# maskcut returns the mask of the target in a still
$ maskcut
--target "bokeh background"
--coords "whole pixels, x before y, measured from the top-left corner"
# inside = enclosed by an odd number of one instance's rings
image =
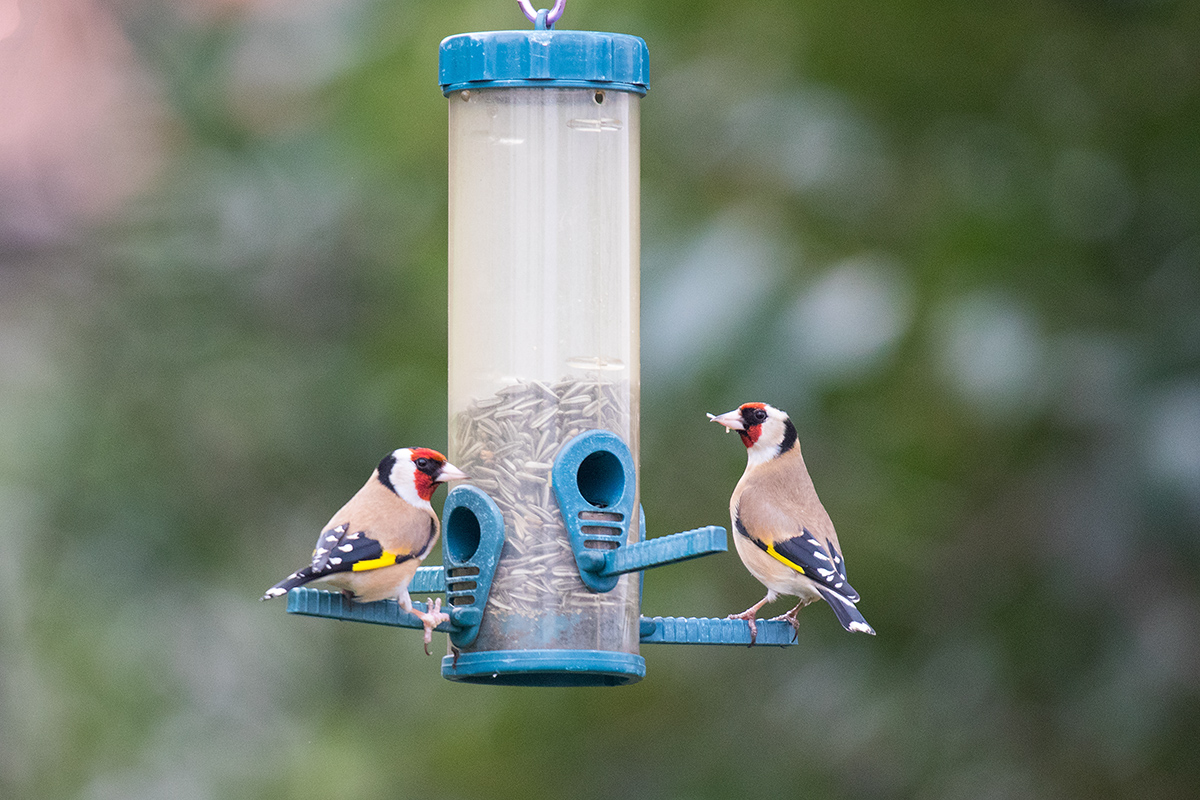
[[[1180,798],[1200,790],[1200,7],[1184,0],[1035,0],[990,4],[945,0],[569,1],[560,27],[637,33],[650,44],[652,89],[643,104],[643,499],[653,535],[727,521],[727,498],[745,463],[742,448],[703,416],[765,399],[791,412],[823,500],[837,524],[874,638],[843,633],[825,607],[806,609],[796,648],[643,647],[648,677],[632,688],[548,690],[462,686],[444,681],[412,632],[291,616],[258,595],[302,561],[318,528],[388,450],[408,443],[445,447],[446,107],[436,85],[437,42],[455,32],[528,27],[513,3],[499,0],[0,0],[0,794],[7,798],[605,798]],[[719,616],[748,607],[762,592],[730,552],[646,574],[647,614]]]

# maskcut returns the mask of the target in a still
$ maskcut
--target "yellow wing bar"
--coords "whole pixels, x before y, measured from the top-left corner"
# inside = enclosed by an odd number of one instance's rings
[[[398,554],[384,550],[383,555],[378,558],[372,559],[367,559],[356,562],[352,565],[352,570],[356,572],[380,568],[396,564],[399,558]]]
[[[774,544],[767,544],[765,549],[770,555],[784,564],[802,574],[806,574],[805,569],[777,551]]]

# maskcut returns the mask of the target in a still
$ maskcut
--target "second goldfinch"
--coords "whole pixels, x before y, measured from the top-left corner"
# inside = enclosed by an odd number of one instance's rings
[[[786,413],[767,404],[754,401],[719,416],[708,414],[709,419],[737,432],[747,449],[748,464],[731,497],[730,508],[736,550],[747,568],[768,590],[765,597],[746,611],[729,617],[749,622],[752,645],[756,637],[755,615],[761,607],[782,595],[798,596],[799,604],[774,620],[785,620],[798,630],[797,613],[806,605],[821,598],[830,605],[845,630],[876,634],[855,606],[860,596],[847,581],[844,561],[831,519],[819,500],[800,451],[796,428]]]
[[[310,563],[267,590],[262,600],[285,595],[291,588],[317,581],[338,590],[350,601],[365,603],[394,597],[405,611],[415,614],[423,622],[425,649],[428,655],[433,628],[450,618],[441,611],[440,599],[430,603],[427,613],[414,610],[407,589],[418,567],[438,540],[441,525],[430,503],[434,491],[444,482],[465,479],[466,475],[447,461],[441,453],[427,448],[400,448],[385,456],[364,486],[330,519],[319,537]]]

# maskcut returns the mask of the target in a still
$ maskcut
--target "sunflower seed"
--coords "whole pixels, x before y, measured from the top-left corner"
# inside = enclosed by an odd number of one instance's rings
[[[551,485],[552,465],[562,445],[585,430],[605,427],[628,441],[631,433],[631,393],[628,381],[568,378],[555,382],[522,381],[506,386],[491,397],[476,399],[453,419],[451,448],[457,465],[475,479],[473,483],[486,491],[503,514],[506,530],[505,547],[493,581],[488,605],[501,613],[534,617],[563,610],[593,614],[598,610],[636,603],[636,592],[590,593],[582,583]]]

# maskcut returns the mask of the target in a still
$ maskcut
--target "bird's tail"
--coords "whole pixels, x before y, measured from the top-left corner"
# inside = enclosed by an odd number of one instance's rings
[[[260,599],[265,601],[277,597],[285,595],[293,588],[304,584],[314,579],[315,576],[311,566],[307,566],[293,573],[266,591]]]
[[[874,629],[868,624],[863,616],[851,601],[834,591],[818,585],[815,587],[820,593],[823,598],[832,608],[840,624],[848,631],[856,631],[875,635]]]

